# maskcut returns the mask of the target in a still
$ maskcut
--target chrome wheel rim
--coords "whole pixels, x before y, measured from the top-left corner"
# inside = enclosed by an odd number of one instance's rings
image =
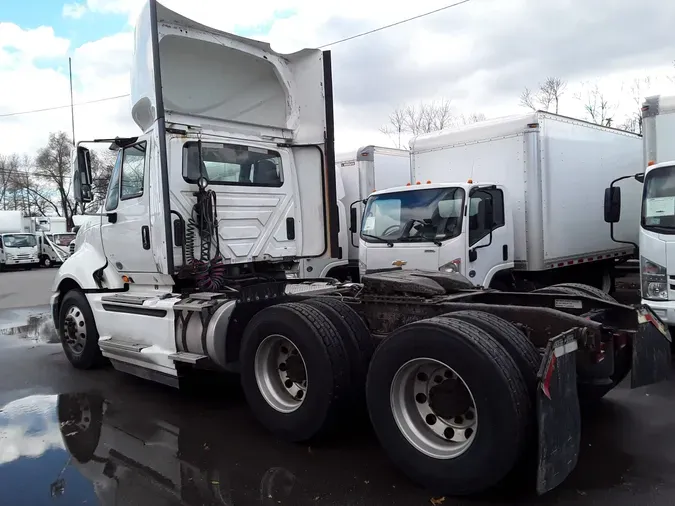
[[[84,350],[87,338],[86,323],[82,311],[76,306],[72,306],[66,314],[63,331],[65,343],[73,354],[77,355],[81,355]]]
[[[409,361],[401,366],[395,374],[390,391],[390,406],[397,426],[408,442],[421,452],[430,457],[438,459],[450,459],[455,458],[467,451],[475,439],[478,426],[478,419],[475,401],[471,391],[463,380],[452,368],[437,360],[429,358],[418,358]]]
[[[304,359],[295,345],[287,337],[277,334],[266,337],[260,344],[254,358],[254,368],[256,380],[260,393],[268,404],[277,411],[284,413],[290,413],[298,409],[302,404],[306,396],[308,382],[306,365]]]

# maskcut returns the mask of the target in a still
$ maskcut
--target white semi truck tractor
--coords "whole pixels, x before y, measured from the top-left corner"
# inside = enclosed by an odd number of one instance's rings
[[[365,408],[385,452],[410,478],[439,494],[472,494],[498,485],[530,452],[537,453],[537,490],[541,494],[559,485],[575,466],[580,450],[580,396],[599,398],[630,373],[632,388],[663,380],[670,368],[669,332],[648,308],[623,306],[595,289],[583,285],[561,286],[549,293],[511,293],[481,289],[457,273],[390,270],[364,276],[359,284],[287,278],[286,273],[300,259],[338,254],[331,53],[309,48],[292,54],[276,54],[268,44],[221,32],[188,19],[151,0],[142,10],[136,30],[132,73],[132,116],[144,133],[135,137],[111,139],[120,149],[99,220],[79,229],[76,250],[59,269],[53,287],[52,312],[68,361],[78,369],[90,369],[109,362],[118,370],[177,387],[198,368],[237,372],[254,418],[279,437],[292,442],[316,440],[338,432]],[[78,202],[91,201],[91,167],[86,142],[77,144],[73,191]]]

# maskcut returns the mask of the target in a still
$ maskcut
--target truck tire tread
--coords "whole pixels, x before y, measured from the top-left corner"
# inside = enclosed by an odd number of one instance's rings
[[[375,346],[373,339],[368,328],[365,323],[353,309],[343,302],[332,297],[325,296],[303,301],[303,302],[319,309],[327,309],[326,313],[333,313],[342,323],[346,329],[348,339],[346,343],[347,352],[351,355],[351,362],[353,366],[353,375],[354,381],[359,381],[362,386],[367,373],[368,365],[374,352]]]
[[[579,283],[563,283],[561,284],[553,285],[553,287],[561,287],[570,288],[608,302],[617,302],[615,298],[597,288],[592,286]]]
[[[501,344],[479,327],[461,320],[442,317],[434,317],[401,327],[384,340],[375,351],[368,375],[367,386],[368,408],[374,428],[382,445],[391,458],[408,476],[436,493],[444,495],[469,495],[497,486],[516,465],[523,453],[527,439],[527,430],[532,408],[524,378],[517,365]],[[451,459],[436,459],[428,457],[415,449],[400,432],[391,412],[389,389],[392,379],[399,367],[413,357],[429,357],[463,367],[467,375],[475,374],[469,386],[473,394],[478,389],[477,419],[479,424],[478,432],[484,439],[475,440],[463,454]],[[463,350],[465,355],[458,362],[458,356]],[[491,417],[483,411],[494,410]],[[481,432],[481,422],[487,425]]]
[[[497,341],[510,355],[518,366],[525,381],[532,400],[533,400],[538,380],[537,376],[542,358],[541,354],[527,336],[510,322],[498,316],[481,311],[469,310],[464,310],[441,315],[441,317],[464,321],[482,329]]]

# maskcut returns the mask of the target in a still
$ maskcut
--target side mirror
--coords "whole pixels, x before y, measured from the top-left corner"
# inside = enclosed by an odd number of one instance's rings
[[[357,211],[355,207],[350,207],[350,224],[349,229],[352,234],[356,233],[357,231]]]
[[[79,146],[77,148],[77,154],[73,177],[73,192],[76,201],[80,203],[90,203],[93,199],[92,187],[91,160],[89,149]]]
[[[645,175],[644,173],[639,173],[634,176],[634,178],[640,183],[644,183]]]
[[[621,203],[621,187],[610,187],[605,189],[604,202],[604,220],[608,223],[616,223],[620,221]]]

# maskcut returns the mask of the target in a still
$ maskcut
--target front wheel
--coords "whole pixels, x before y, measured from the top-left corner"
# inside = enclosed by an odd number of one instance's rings
[[[102,365],[104,359],[98,344],[99,337],[92,312],[85,295],[81,291],[71,290],[65,294],[60,308],[58,330],[64,351],[68,359],[75,368],[82,369],[90,369]]]
[[[372,423],[381,445],[398,467],[413,480],[440,495],[467,495],[483,491],[499,484],[514,467],[524,451],[528,436],[527,429],[532,410],[526,383],[518,367],[503,346],[483,330],[467,322],[448,318],[432,318],[407,325],[392,333],[377,349],[371,362],[366,387],[368,408]]]
[[[49,268],[53,266],[53,263],[51,259],[47,256],[48,257],[44,257],[43,262],[44,267]]]

